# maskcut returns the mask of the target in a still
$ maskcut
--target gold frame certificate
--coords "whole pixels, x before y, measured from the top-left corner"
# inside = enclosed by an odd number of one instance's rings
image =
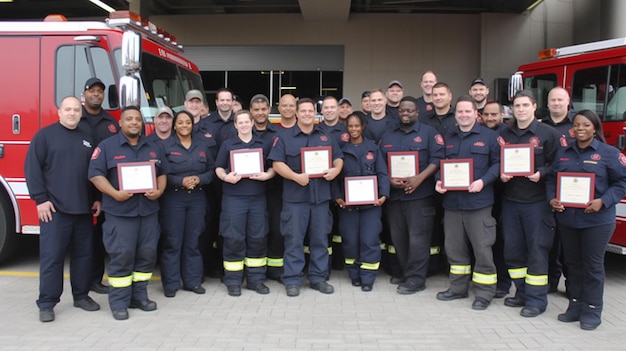
[[[588,203],[594,198],[595,180],[595,173],[562,172],[557,172],[557,198],[564,207],[586,208]]]
[[[530,144],[508,144],[504,145],[501,145],[501,166],[500,173],[509,176],[529,176],[535,173],[534,164],[534,147]]]
[[[302,172],[308,174],[310,178],[318,178],[323,177],[325,171],[332,167],[332,147],[328,146],[323,146],[319,147],[304,147],[300,149],[301,153],[301,166]]]
[[[346,205],[361,205],[376,204],[378,201],[378,186],[377,177],[373,175],[374,176],[363,176],[347,177],[344,179],[345,201]]]
[[[118,163],[117,166],[118,181],[119,185],[119,190],[131,193],[144,193],[148,191],[156,189],[156,172],[154,162],[150,161],[144,162],[136,162]]]
[[[419,153],[416,151],[410,151],[406,152],[387,152],[388,169],[388,173],[390,178],[395,179],[405,178],[415,176],[419,174]]]
[[[449,159],[440,161],[440,172],[442,184],[442,188],[448,190],[467,190],[473,181],[473,159]]]
[[[261,173],[264,171],[263,156],[263,148],[255,148],[253,149],[244,149],[230,150],[230,167],[231,171],[235,172],[243,178],[247,178],[252,175]]]

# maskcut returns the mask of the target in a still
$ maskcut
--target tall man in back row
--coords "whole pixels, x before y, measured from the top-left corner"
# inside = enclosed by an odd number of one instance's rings
[[[90,154],[93,150],[93,143],[89,132],[79,127],[81,112],[80,101],[74,97],[65,97],[58,111],[59,122],[43,128],[32,138],[25,161],[25,174],[30,196],[36,202],[40,226],[40,285],[37,303],[40,310],[39,317],[41,322],[52,322],[55,318],[54,309],[63,291],[63,269],[66,254],[71,247],[70,275],[74,305],[88,311],[100,310],[100,306],[88,296],[91,279],[92,241],[92,210],[95,217],[100,214],[100,201],[94,201],[94,193],[92,185],[86,180]]]
[[[102,210],[107,214],[103,224],[104,244],[110,259],[108,269],[110,290],[109,295],[109,303],[114,319],[119,320],[129,319],[127,308],[138,308],[144,311],[152,311],[157,309],[156,303],[148,299],[147,286],[152,274],[157,256],[157,245],[160,234],[158,218],[159,204],[157,200],[165,192],[166,174],[169,169],[162,147],[156,143],[147,142],[141,135],[144,120],[138,107],[131,106],[123,109],[120,120],[121,132],[105,140],[95,149],[91,159],[88,176],[90,180],[103,194]],[[122,164],[131,162],[152,162],[155,167],[156,183],[153,188],[142,193],[131,193],[120,188],[117,168]]]
[[[329,201],[331,200],[330,183],[340,173],[343,166],[342,152],[332,136],[315,125],[315,102],[308,98],[301,98],[297,103],[296,115],[297,123],[295,127],[282,133],[274,142],[269,158],[273,163],[274,170],[283,177],[283,204],[281,216],[281,233],[285,236],[284,273],[282,279],[288,296],[298,296],[300,287],[304,280],[304,237],[309,234],[310,260],[308,276],[312,288],[326,294],[334,293],[334,288],[326,282],[329,270],[328,235],[331,231],[332,219],[329,210]],[[323,177],[311,178],[302,169],[301,159],[302,147],[332,147],[330,158],[333,164],[330,168],[323,171]]]
[[[93,142],[94,149],[102,140],[116,134],[119,130],[119,126],[117,121],[102,106],[105,96],[106,85],[99,78],[93,77],[86,81],[83,93],[84,103],[82,107],[82,116],[80,122],[80,126],[90,132]],[[92,274],[92,281],[90,286],[90,290],[100,294],[104,294],[108,293],[109,288],[102,283],[105,267],[105,259],[106,253],[103,242],[102,227],[104,220],[104,214],[102,213],[97,217],[97,222],[94,228]],[[101,200],[101,194],[97,192],[96,196],[98,200]]]

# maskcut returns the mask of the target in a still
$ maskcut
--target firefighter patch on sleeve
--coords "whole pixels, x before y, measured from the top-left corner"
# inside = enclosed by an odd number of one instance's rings
[[[91,160],[94,160],[98,158],[101,152],[101,151],[99,147],[96,147],[93,152],[91,158]]]
[[[504,140],[500,135],[497,139],[498,144],[502,146],[506,144],[505,140]]]
[[[562,147],[567,147],[568,143],[566,138],[565,137],[561,137],[560,139],[560,143]]]
[[[624,166],[626,166],[626,156],[624,154],[620,153],[619,158],[620,163]]]
[[[439,134],[438,133],[435,137],[435,139],[436,143],[440,145],[444,145],[444,141],[443,137]]]

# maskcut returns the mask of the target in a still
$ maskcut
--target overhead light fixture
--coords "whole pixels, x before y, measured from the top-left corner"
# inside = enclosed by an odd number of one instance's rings
[[[0,0],[0,3],[4,3],[13,2],[13,0]]]
[[[535,2],[530,5],[526,8],[526,11],[530,11],[532,10],[542,3],[545,0],[536,0]]]
[[[90,2],[99,7],[110,13],[115,12],[116,10],[110,6],[99,0],[89,0]]]

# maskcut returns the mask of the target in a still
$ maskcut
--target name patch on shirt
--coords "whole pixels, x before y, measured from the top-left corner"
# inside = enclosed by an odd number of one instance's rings
[[[119,156],[114,156],[114,157],[113,159],[115,160],[124,159],[127,157],[124,155],[117,155]]]
[[[84,146],[88,148],[92,148],[92,146],[90,142],[86,140],[84,140],[82,141],[83,145]]]
[[[599,163],[596,161],[588,160],[584,160],[583,163],[588,164],[592,164],[596,165]]]
[[[176,151],[173,151],[169,153],[171,154],[169,155],[180,156],[182,155],[182,153]]]
[[[485,145],[485,143],[481,141],[478,141],[474,143],[473,146],[484,147]]]

